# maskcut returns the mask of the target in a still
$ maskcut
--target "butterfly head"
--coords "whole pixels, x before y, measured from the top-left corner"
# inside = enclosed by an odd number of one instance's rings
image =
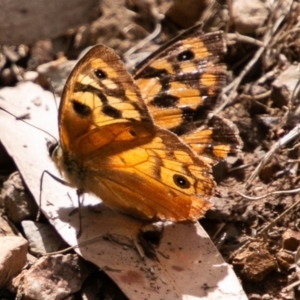
[[[48,151],[50,157],[57,167],[60,172],[64,169],[63,166],[63,154],[62,149],[58,141],[47,141],[47,145]]]

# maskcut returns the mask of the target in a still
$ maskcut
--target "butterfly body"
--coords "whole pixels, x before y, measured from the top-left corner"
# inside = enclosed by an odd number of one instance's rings
[[[212,69],[213,61],[209,61],[194,69],[194,59],[185,47],[177,56],[184,57],[184,61],[189,64],[190,75],[179,70],[179,65],[175,68],[179,73],[169,67],[174,65],[165,60],[156,65],[156,60],[142,68],[143,72],[135,74],[136,80],[127,72],[118,56],[110,49],[101,44],[91,49],[79,62],[70,75],[63,92],[59,112],[59,123],[60,145],[53,153],[52,157],[58,168],[69,183],[81,191],[93,193],[99,197],[108,205],[120,211],[145,220],[196,221],[211,205],[208,201],[213,192],[215,184],[211,175],[211,167],[217,148],[205,157],[201,157],[187,144],[182,141],[186,139],[200,149],[199,135],[206,146],[213,140],[208,134],[213,132],[199,117],[195,117],[204,102],[204,98],[196,103],[195,97],[199,96],[199,84],[205,87],[210,99],[216,99],[215,93],[220,87],[209,87],[210,84],[222,81],[224,70],[209,73],[205,76],[198,72],[206,66]],[[175,126],[169,124],[166,120],[179,119],[184,120]],[[182,139],[175,134],[180,125],[183,133]],[[195,118],[190,131],[188,118]],[[221,158],[231,151],[226,147],[226,154],[219,150]],[[196,105],[188,107],[188,98]],[[167,103],[162,105],[163,97]],[[208,108],[203,110],[206,116]],[[156,72],[159,65],[161,71]],[[190,83],[195,80],[199,83]],[[178,80],[184,80],[181,84]]]

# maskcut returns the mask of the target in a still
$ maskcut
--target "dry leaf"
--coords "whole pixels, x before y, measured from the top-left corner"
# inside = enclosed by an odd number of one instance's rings
[[[77,206],[77,198],[76,191],[57,182],[52,178],[46,175],[43,182],[42,205],[42,210],[58,232],[69,245],[76,246],[79,242],[79,247],[74,250],[87,260],[92,262],[108,274],[130,299],[228,299],[247,299],[235,275],[230,266],[226,264],[208,236],[198,223],[188,224],[179,224],[165,223],[159,246],[155,249],[156,259],[142,258],[142,247],[138,246],[137,235],[144,223],[140,221],[113,211],[103,205],[99,200],[91,196],[86,195],[84,199],[84,206],[82,210],[82,234],[78,240],[76,235],[79,219],[77,213],[72,213]],[[40,178],[43,171],[47,170],[56,176],[60,177],[48,155],[46,140],[49,136],[0,110],[0,137],[1,141],[15,161],[27,185],[34,197],[38,200],[40,185]],[[28,82],[20,84],[14,88],[5,88],[0,91],[0,105],[18,116],[27,113],[31,114],[29,122],[57,136],[57,110],[52,93],[43,91],[39,86]]]

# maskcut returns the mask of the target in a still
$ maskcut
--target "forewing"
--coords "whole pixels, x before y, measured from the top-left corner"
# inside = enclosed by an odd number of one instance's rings
[[[138,87],[134,84],[131,76],[125,69],[119,57],[110,49],[102,45],[98,45],[93,48],[81,59],[72,72],[69,77],[63,91],[59,112],[59,128],[61,145],[64,151],[74,150],[78,153],[84,150],[76,148],[80,143],[79,141],[84,135],[89,134],[96,128],[102,127],[104,131],[107,126],[113,125],[119,123],[133,123],[154,124],[149,114],[146,106],[141,97]],[[98,144],[94,144],[96,148],[102,146],[108,136],[104,134],[102,136],[103,140],[97,139]]]

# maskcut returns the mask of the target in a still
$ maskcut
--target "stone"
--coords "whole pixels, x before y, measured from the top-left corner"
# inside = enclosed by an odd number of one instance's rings
[[[268,18],[269,12],[264,2],[259,0],[246,1],[242,0],[232,0],[232,21],[235,27],[235,31],[241,34],[254,34],[256,30],[261,28],[264,24],[267,18]]]
[[[300,64],[295,64],[297,65],[291,65],[284,70],[277,78],[272,84],[272,86],[271,97],[275,105],[280,108],[283,106],[289,106],[290,103],[295,90],[299,82],[300,78]]]
[[[24,238],[16,236],[4,236],[0,238],[1,249],[0,262],[0,288],[2,288],[15,276],[20,273],[26,262],[26,256],[28,248],[28,242]]]
[[[21,225],[22,225],[25,234],[29,242],[29,246],[30,252],[34,255],[44,255],[44,254],[57,251],[67,247],[66,243],[62,239],[51,225],[38,222],[28,221],[22,221]]]
[[[89,263],[86,262],[77,255],[71,254],[62,255],[61,253],[56,255],[42,257],[36,261],[36,263],[29,268],[31,269],[25,270],[17,277],[12,280],[12,287],[16,290],[17,294],[16,298],[42,300],[57,300],[66,299],[74,293],[79,291],[84,281],[92,270]]]
[[[278,267],[276,259],[275,259],[261,242],[252,242],[244,249],[235,256],[233,260],[233,265],[239,269],[241,275],[245,278],[249,280],[257,282],[261,281],[269,274],[273,271],[277,270]]]
[[[36,217],[38,209],[36,204],[27,191],[26,191],[20,175],[17,171],[10,176],[8,180],[4,182],[1,196],[3,199],[6,214],[10,220],[17,224],[18,223],[25,219],[32,218]]]

